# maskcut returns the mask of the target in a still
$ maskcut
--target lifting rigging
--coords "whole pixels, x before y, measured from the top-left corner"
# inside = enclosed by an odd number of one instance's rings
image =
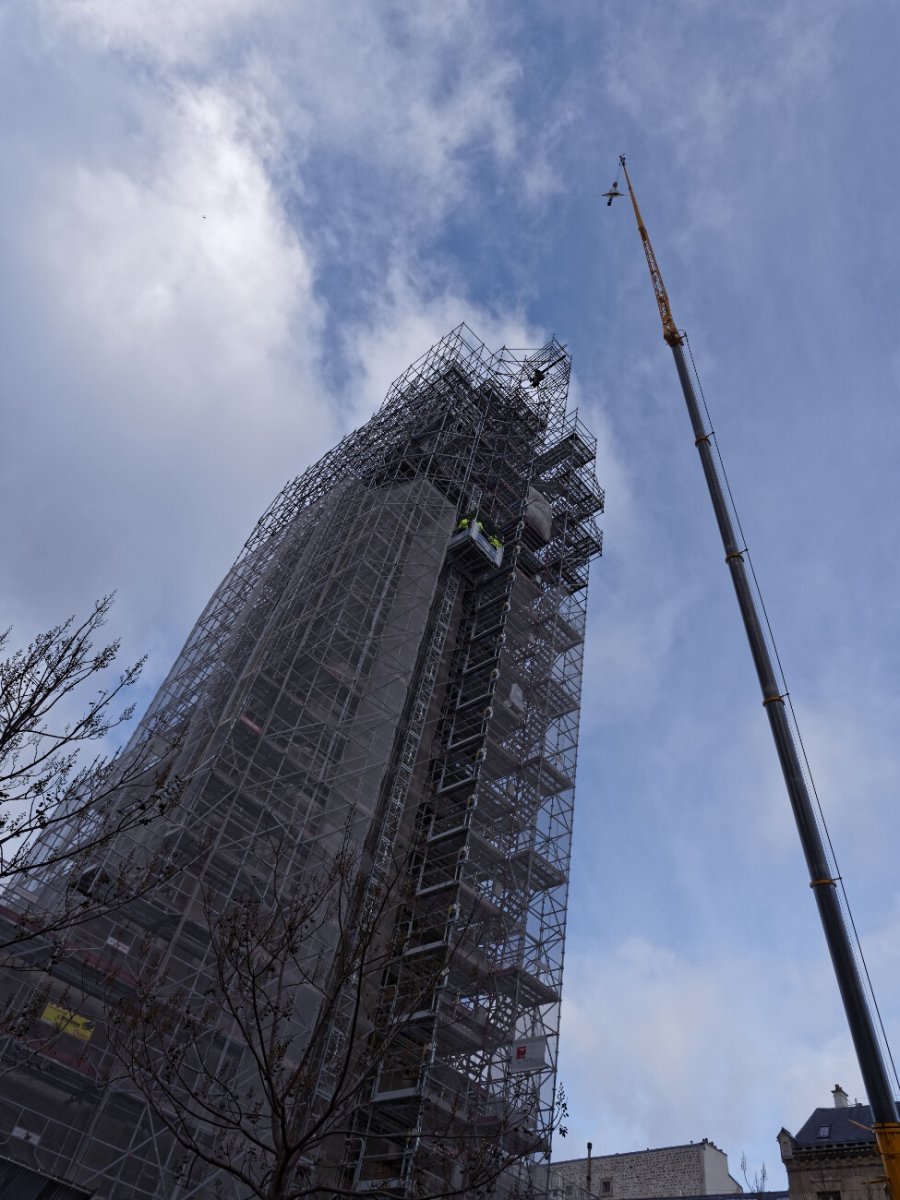
[[[887,1069],[852,946],[849,931],[818,823],[779,684],[745,563],[746,550],[738,541],[711,442],[713,433],[706,428],[684,353],[684,336],[675,324],[661,273],[632,187],[624,155],[619,158],[641,239],[662,323],[664,341],[671,347],[701,462],[762,693],[762,703],[767,714],[810,876],[810,886],[814,893],[874,1122],[874,1130],[892,1200],[900,1200],[900,1123]],[[604,196],[610,205],[620,193],[616,182]]]

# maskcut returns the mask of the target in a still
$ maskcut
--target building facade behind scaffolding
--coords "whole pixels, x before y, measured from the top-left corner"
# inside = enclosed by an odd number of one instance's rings
[[[290,993],[287,1046],[305,1050],[302,1107],[313,1122],[343,1086],[353,1108],[293,1166],[305,1186],[390,1196],[447,1194],[503,1165],[499,1189],[525,1178],[529,1162],[547,1160],[555,1113],[555,1079],[589,560],[600,552],[594,440],[566,405],[570,360],[556,340],[536,351],[491,353],[462,325],[398,378],[377,415],[284,489],[262,518],[195,627],[132,742],[153,754],[163,774],[186,781],[180,804],[165,822],[116,841],[79,878],[48,882],[89,894],[142,854],[161,864],[158,881],[68,933],[35,1005],[35,976],[20,973],[4,984],[7,1010],[31,1014],[6,1026],[0,1156],[101,1200],[250,1196],[253,1190],[215,1162],[216,1127],[198,1116],[194,1135],[211,1153],[194,1160],[172,1131],[172,1107],[150,1101],[117,1064],[123,1049],[116,1014],[145,983],[147,963],[178,1012],[194,1013],[221,967],[211,949],[233,903],[297,889],[345,864],[348,921],[322,921],[311,943],[331,982]],[[232,1015],[222,1011],[216,1027],[222,1074],[239,1093],[254,1071]],[[379,969],[339,971],[347,929],[368,929]],[[181,1047],[187,1035],[169,1015],[165,1043]],[[264,1146],[242,1168],[269,1161]]]

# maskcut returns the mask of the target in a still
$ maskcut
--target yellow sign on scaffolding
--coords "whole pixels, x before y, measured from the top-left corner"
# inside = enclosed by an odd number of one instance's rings
[[[53,1004],[47,1004],[40,1018],[41,1021],[51,1024],[61,1031],[84,1041],[89,1041],[93,1034],[96,1023],[79,1014]]]

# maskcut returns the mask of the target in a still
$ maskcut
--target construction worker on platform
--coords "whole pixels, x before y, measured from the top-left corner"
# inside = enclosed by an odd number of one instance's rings
[[[456,531],[462,532],[468,529],[472,523],[473,519],[477,532],[495,549],[502,549],[502,542],[495,534],[486,532],[482,519],[467,515],[460,519],[456,527]]]

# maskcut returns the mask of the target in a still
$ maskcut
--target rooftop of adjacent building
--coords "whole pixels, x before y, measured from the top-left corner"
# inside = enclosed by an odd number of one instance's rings
[[[857,1146],[874,1146],[875,1140],[872,1112],[869,1106],[858,1101],[850,1102],[849,1096],[838,1083],[832,1091],[833,1103],[831,1107],[817,1107],[796,1134],[792,1136],[786,1129],[782,1129],[778,1136],[783,1159],[789,1158],[795,1150]]]
[[[707,1138],[703,1138],[699,1141],[658,1147],[648,1147],[642,1150],[623,1151],[600,1155],[594,1153],[591,1157],[592,1162],[596,1162],[602,1159],[608,1159],[628,1157],[639,1155],[659,1154],[676,1150],[707,1146],[724,1154],[714,1142]],[[576,1158],[552,1161],[553,1167],[574,1163],[588,1162],[587,1156],[580,1156]]]
[[[842,1109],[826,1108],[817,1108],[795,1136],[795,1141],[799,1147],[819,1145],[826,1143],[848,1144],[855,1143],[874,1143],[875,1137],[872,1128],[872,1116],[870,1106],[860,1103],[855,1103]]]

